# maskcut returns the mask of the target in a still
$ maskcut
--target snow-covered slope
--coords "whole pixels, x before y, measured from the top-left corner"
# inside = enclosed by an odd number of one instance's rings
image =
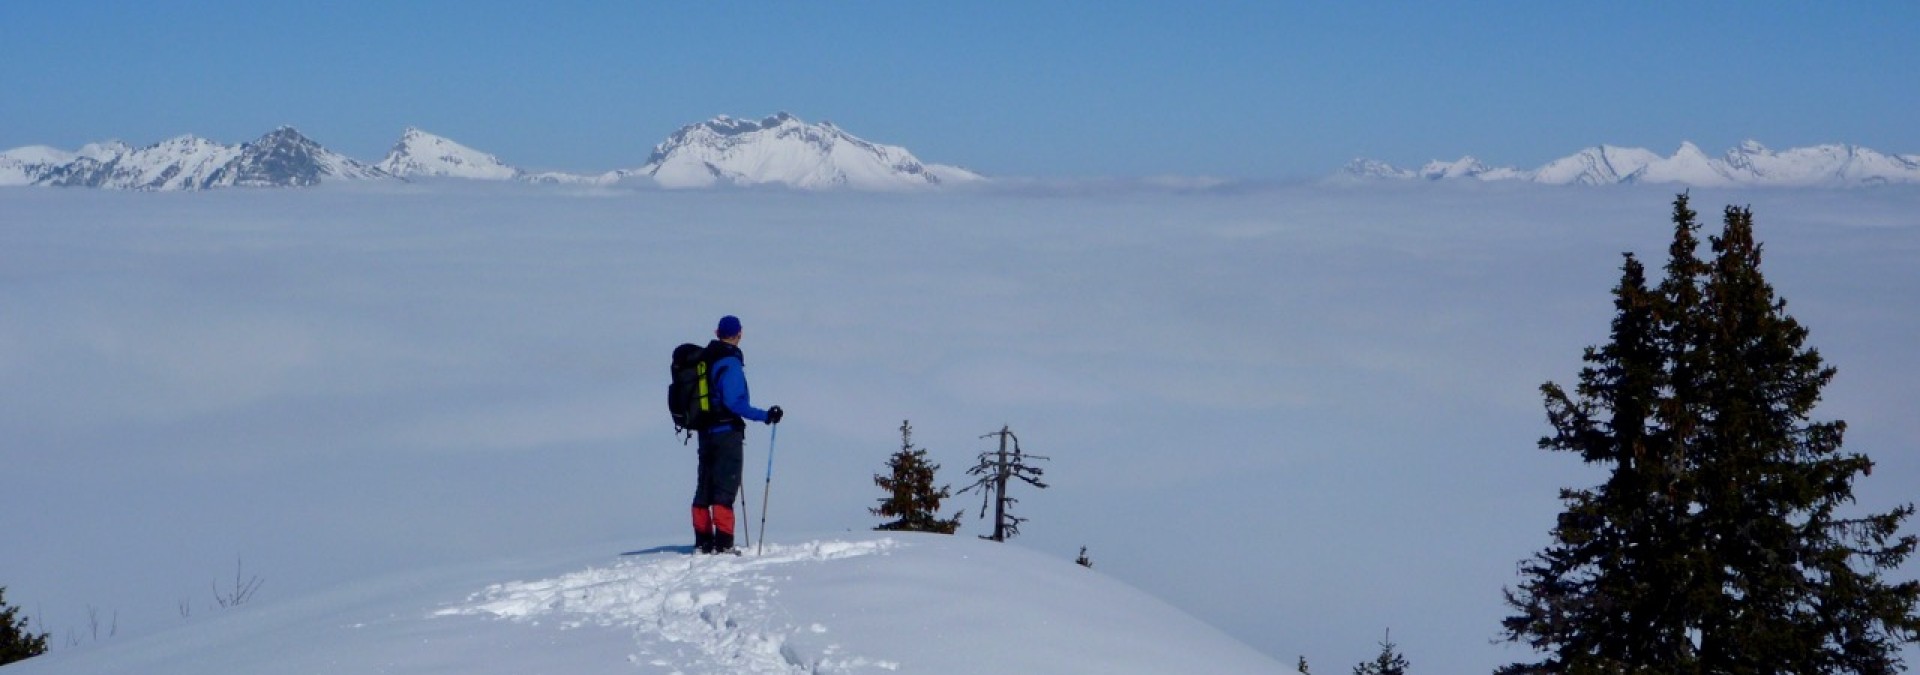
[[[1472,178],[1484,180],[1495,180],[1513,178],[1513,169],[1490,167],[1470,155],[1454,162],[1431,162],[1424,166],[1416,173],[1418,177],[1431,180],[1462,178]]]
[[[1649,150],[1602,145],[1585,149],[1532,170],[1487,166],[1468,156],[1456,162],[1433,162],[1414,172],[1373,160],[1357,158],[1340,172],[1350,178],[1519,180],[1551,184],[1669,183],[1703,187],[1751,186],[1843,186],[1894,183],[1920,183],[1920,157],[1888,155],[1857,146],[1833,144],[1791,149],[1777,154],[1761,144],[1750,140],[1718,157],[1712,157],[1690,142],[1683,143],[1673,155],[1664,157]]]
[[[707,187],[721,184],[742,185],[777,184],[806,189],[844,187],[879,190],[920,187],[978,180],[979,175],[954,167],[924,164],[904,148],[865,141],[828,122],[809,124],[783,112],[756,122],[723,116],[681,128],[655,149],[645,166],[619,176],[645,175],[665,187]]]
[[[1540,183],[1597,185],[1618,183],[1649,165],[1661,159],[1656,153],[1642,149],[1604,145],[1585,149],[1571,156],[1550,162],[1536,170],[1532,179]]]
[[[0,186],[30,185],[37,181],[48,172],[59,166],[67,164],[78,158],[76,153],[66,151],[46,146],[26,146],[0,152]]]
[[[1730,172],[1725,164],[1710,157],[1702,150],[1690,142],[1683,142],[1682,146],[1670,157],[1655,159],[1639,170],[1625,177],[1626,181],[1653,183],[1674,183],[1702,187],[1723,187],[1741,183],[1740,176]]]
[[[1857,146],[1833,144],[1791,149],[1776,154],[1757,142],[1749,141],[1727,154],[1725,163],[1729,170],[1739,175],[1750,176],[1770,184],[1792,185],[1871,184],[1898,182],[1920,182],[1920,157],[1888,155]]]
[[[400,177],[445,177],[490,180],[510,180],[521,176],[521,171],[504,163],[494,156],[413,127],[408,127],[393,148],[377,167],[389,174]]]
[[[310,598],[245,606],[172,629],[80,649],[65,649],[8,667],[8,675],[270,673],[443,673],[487,674],[620,672],[671,673],[1280,673],[1281,664],[1153,597],[1097,572],[1010,545],[952,536],[872,533],[767,545],[762,555],[692,556],[681,545],[623,551],[619,546],[555,557],[549,562],[479,565],[351,586]]]
[[[39,181],[48,185],[150,190],[189,190],[207,188],[228,164],[236,160],[242,151],[239,147],[223,145],[191,135],[184,135],[150,146],[137,149],[125,148],[109,153],[95,152],[48,171]]]
[[[47,184],[50,179],[76,165],[96,167],[134,150],[120,140],[88,144],[75,153],[45,146],[29,146],[0,152],[0,185],[18,185]]]

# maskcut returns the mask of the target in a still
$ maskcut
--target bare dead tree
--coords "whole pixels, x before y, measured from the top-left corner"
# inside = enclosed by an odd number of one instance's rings
[[[978,489],[982,492],[983,501],[980,517],[985,517],[988,507],[992,507],[994,514],[994,532],[990,535],[982,535],[983,540],[1002,541],[1018,534],[1020,524],[1028,520],[1014,515],[1009,508],[1019,501],[1007,494],[1007,486],[1010,479],[1017,479],[1042,490],[1049,486],[1038,478],[1045,473],[1039,468],[1027,464],[1027,460],[1049,460],[1044,456],[1026,454],[1020,447],[1018,437],[1005,425],[1001,430],[983,435],[982,439],[998,437],[999,441],[997,451],[983,451],[979,456],[979,462],[967,473],[978,477],[977,482],[959,492],[963,493]]]
[[[216,580],[213,584],[213,593],[216,601],[221,608],[229,608],[238,606],[247,602],[265,581],[257,576],[249,577],[245,576],[243,560],[237,558],[235,581],[231,592],[223,593],[219,588]]]

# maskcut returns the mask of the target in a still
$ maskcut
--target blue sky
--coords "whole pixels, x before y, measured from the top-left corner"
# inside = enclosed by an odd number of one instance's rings
[[[1051,176],[1203,175],[1283,179],[1324,175],[1359,155],[1406,165],[1473,154],[1490,163],[1532,166],[1601,142],[1670,152],[1686,139],[1715,154],[1751,137],[1776,148],[1844,141],[1895,153],[1919,153],[1920,53],[1910,42],[1920,11],[1917,3],[1207,3],[1061,2],[756,4],[479,2],[197,3],[11,2],[0,5],[0,149],[41,143],[68,148],[111,137],[142,145],[185,133],[239,143],[286,123],[348,155],[374,161],[412,124],[535,169],[600,170],[639,165],[652,145],[683,125],[721,114],[753,118],[784,110],[810,121],[830,120],[870,140],[906,146],[924,160],[963,165],[994,175]]]

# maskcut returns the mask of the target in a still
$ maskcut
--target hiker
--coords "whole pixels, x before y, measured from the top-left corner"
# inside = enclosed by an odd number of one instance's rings
[[[714,339],[701,354],[711,389],[710,400],[713,404],[695,430],[698,440],[698,481],[692,504],[692,519],[697,550],[702,553],[734,552],[735,513],[732,506],[742,481],[745,426],[747,420],[777,425],[784,413],[778,405],[764,410],[752,407],[740,347],[742,324],[736,316],[728,315],[719,320]]]

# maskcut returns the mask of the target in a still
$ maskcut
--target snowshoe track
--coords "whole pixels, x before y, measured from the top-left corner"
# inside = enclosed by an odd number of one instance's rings
[[[783,567],[885,553],[898,545],[892,538],[863,542],[819,541],[796,545],[768,545],[764,556],[684,556],[668,554],[623,560],[609,567],[594,567],[550,579],[498,583],[470,596],[466,602],[435,611],[435,616],[480,615],[536,625],[549,619],[565,630],[594,626],[633,629],[638,650],[629,661],[678,673],[837,673],[871,669],[896,670],[898,663],[837,654],[811,662],[787,647],[788,637],[799,632],[824,633],[829,629],[818,622],[799,626],[775,600]]]

